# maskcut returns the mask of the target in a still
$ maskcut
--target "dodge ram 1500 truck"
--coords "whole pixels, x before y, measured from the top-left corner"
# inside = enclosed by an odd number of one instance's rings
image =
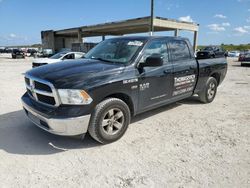
[[[218,58],[203,60],[196,60],[191,46],[188,40],[184,38],[174,37],[123,37],[108,39],[100,43],[94,48],[86,54],[84,59],[75,60],[70,63],[61,63],[42,66],[25,73],[25,80],[27,91],[22,97],[23,108],[31,121],[39,127],[53,134],[70,136],[75,135],[80,135],[88,132],[93,138],[101,143],[109,143],[118,140],[125,132],[130,122],[131,117],[143,112],[171,103],[184,99],[193,95],[198,94],[202,102],[209,103],[213,101],[217,91],[217,87],[223,80],[227,71],[227,63],[225,58]]]

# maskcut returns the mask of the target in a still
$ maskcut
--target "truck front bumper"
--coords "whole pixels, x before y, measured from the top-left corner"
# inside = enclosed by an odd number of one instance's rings
[[[24,100],[22,100],[23,107],[28,118],[36,125],[42,129],[53,134],[67,136],[73,136],[83,134],[87,132],[90,118],[90,115],[86,115],[78,117],[57,118],[47,118],[40,114],[30,106],[26,104]]]

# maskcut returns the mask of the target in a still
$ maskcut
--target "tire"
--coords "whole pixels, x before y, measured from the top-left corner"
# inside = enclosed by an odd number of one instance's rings
[[[213,77],[209,77],[209,78],[206,83],[205,87],[203,91],[199,93],[199,97],[201,102],[206,103],[211,103],[214,99],[216,95],[217,91],[217,87],[218,85],[217,80]]]
[[[122,137],[126,131],[130,122],[131,117],[130,110],[126,103],[119,99],[115,98],[108,98],[100,103],[96,106],[94,112],[92,113],[89,126],[88,131],[92,138],[93,138],[97,141],[103,144],[107,144],[116,141]]]

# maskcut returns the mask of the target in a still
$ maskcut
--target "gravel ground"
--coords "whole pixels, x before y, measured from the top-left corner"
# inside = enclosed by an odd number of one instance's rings
[[[132,123],[123,138],[116,142],[108,145],[100,145],[87,135],[83,141],[74,137],[61,137],[50,134],[36,127],[26,118],[21,106],[20,97],[25,91],[23,78],[22,74],[31,67],[32,58],[13,60],[7,55],[0,55],[0,159],[0,187],[108,187],[244,187],[250,187],[250,106],[249,102],[250,82],[250,67],[240,67],[238,62],[229,58],[229,66],[226,79],[218,89],[217,97],[212,104],[200,104],[195,97],[185,100],[145,113],[134,118]]]

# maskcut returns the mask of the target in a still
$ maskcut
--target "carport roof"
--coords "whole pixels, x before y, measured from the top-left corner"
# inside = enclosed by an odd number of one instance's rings
[[[130,19],[121,21],[104,23],[95,25],[85,26],[78,27],[60,30],[54,31],[54,32],[56,36],[60,36],[79,37],[78,33],[79,34],[81,34],[81,37],[103,36],[108,35],[121,35],[139,33],[144,33],[149,32],[151,21],[150,17],[141,17],[143,18]],[[172,31],[179,30],[198,31],[198,29],[199,25],[194,23],[178,21],[176,20],[159,17],[155,17],[153,20],[154,31]]]

